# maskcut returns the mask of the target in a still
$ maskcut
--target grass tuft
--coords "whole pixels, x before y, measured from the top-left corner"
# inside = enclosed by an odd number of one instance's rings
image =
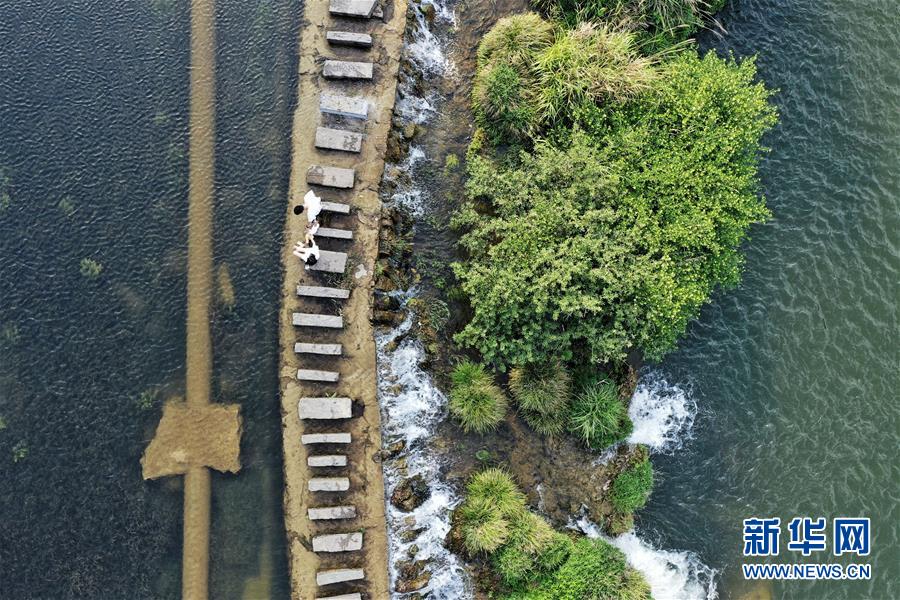
[[[645,505],[652,490],[653,484],[653,471],[649,458],[645,456],[641,461],[621,472],[614,480],[610,490],[610,499],[615,509],[621,513],[631,513]]]
[[[467,493],[471,498],[488,500],[495,510],[506,516],[517,515],[524,506],[526,501],[525,495],[520,491],[509,473],[499,468],[488,468],[472,477],[467,486]]]
[[[509,377],[509,387],[513,397],[520,407],[527,410],[545,415],[555,414],[565,411],[570,400],[571,382],[571,377],[565,367],[560,362],[554,363],[537,363],[516,367],[511,370]]]
[[[535,101],[540,122],[551,124],[562,121],[575,107],[612,100],[619,101],[630,98],[647,89],[656,78],[655,57],[640,56],[632,33],[605,25],[583,23],[578,28],[560,33],[553,45],[536,55],[534,69],[536,73],[539,91]]]
[[[463,524],[463,540],[467,550],[472,555],[484,552],[493,552],[506,543],[509,535],[509,525],[507,521],[488,498],[470,498],[460,508],[460,514]]]
[[[594,449],[602,449],[619,442],[624,441],[631,432],[632,426],[625,407],[618,397],[618,387],[607,381],[590,385],[574,400],[569,417],[569,430],[588,446]]]
[[[449,403],[449,411],[460,423],[464,431],[482,434],[495,428],[503,418],[507,409],[508,403],[503,391],[494,383],[492,378],[481,365],[467,361],[458,364],[451,375],[452,385]]]
[[[534,13],[514,15],[500,19],[496,24],[483,38],[478,49],[477,58],[478,67],[482,68],[492,62],[502,62],[515,67],[528,68],[533,55],[553,43],[554,29],[553,24]]]

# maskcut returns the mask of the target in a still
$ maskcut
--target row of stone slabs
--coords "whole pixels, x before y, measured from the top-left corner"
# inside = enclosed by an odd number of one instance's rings
[[[319,420],[348,419],[352,417],[352,401],[348,398],[301,398],[298,408],[299,418]],[[360,153],[364,135],[355,132],[318,126],[315,137],[315,146],[320,149]],[[367,100],[340,95],[320,94],[320,109],[321,113],[366,120],[368,115]],[[307,172],[307,184],[351,190],[355,184],[355,170],[335,167],[312,165]],[[323,534],[312,538],[313,552],[328,553],[362,550],[363,533],[357,532]],[[325,60],[322,74],[327,79],[372,80],[374,71],[372,62],[337,61]],[[333,15],[366,18],[372,17],[378,8],[376,0],[330,0],[329,10]],[[363,580],[366,576],[360,568],[342,568],[318,571],[315,578],[318,586]],[[294,325],[309,327],[342,328],[344,323],[340,316],[303,313],[296,313],[292,316]],[[356,507],[343,505],[307,509],[309,520],[343,520],[356,518]],[[313,477],[308,480],[308,491],[313,492],[342,492],[349,490],[349,477]],[[363,48],[372,47],[371,35],[329,30],[326,35],[328,43]],[[349,297],[349,290],[303,285],[297,287],[297,295],[316,298],[345,299]],[[310,455],[306,461],[311,468],[334,468],[347,466],[347,456],[343,454]],[[304,434],[301,441],[305,444],[350,444],[351,433]],[[339,356],[342,350],[340,344],[295,343],[295,352]],[[341,257],[320,252],[320,259],[312,269],[342,273],[346,267],[346,254]],[[299,369],[298,378],[309,381],[337,382],[338,373]],[[352,233],[320,228],[317,235],[341,239],[352,239]],[[351,593],[319,600],[361,600],[361,593]]]
[[[344,324],[342,316],[311,313],[303,313],[297,312],[292,314],[292,322],[294,326],[332,329],[342,329]],[[331,344],[300,342],[296,342],[294,346],[295,354],[310,354],[326,356],[342,356],[342,344]],[[323,298],[344,298],[349,297],[349,290],[342,290],[338,288],[328,288],[313,286],[298,286],[298,295]],[[324,383],[336,383],[339,379],[339,373],[335,371],[329,371],[309,369],[298,369],[297,376],[299,380]],[[348,417],[306,417],[309,418],[349,418],[349,407],[348,410]]]

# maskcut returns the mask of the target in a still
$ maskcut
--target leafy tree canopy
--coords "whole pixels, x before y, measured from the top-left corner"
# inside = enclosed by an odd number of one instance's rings
[[[693,50],[681,53],[664,64],[649,90],[630,100],[603,106],[590,103],[569,107],[566,112],[577,116],[575,128],[555,131],[551,140],[537,140],[533,151],[500,158],[480,149],[478,139],[472,144],[468,165],[467,202],[454,223],[466,231],[460,239],[470,258],[454,267],[474,313],[457,340],[477,349],[487,361],[499,366],[557,359],[568,360],[581,351],[596,363],[621,359],[634,347],[654,360],[669,351],[716,287],[734,285],[739,279],[741,259],[738,249],[751,224],[764,221],[769,215],[758,188],[757,169],[762,135],[776,122],[776,112],[768,101],[771,93],[756,81],[754,60],[723,59],[710,52],[701,58]]]

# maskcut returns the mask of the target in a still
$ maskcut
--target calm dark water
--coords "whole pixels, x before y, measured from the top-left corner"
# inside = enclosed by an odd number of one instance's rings
[[[770,588],[775,598],[900,598],[900,464],[897,457],[900,430],[898,316],[900,293],[900,16],[896,0],[792,0],[738,0],[719,16],[727,32],[720,38],[706,34],[703,45],[740,56],[758,55],[759,75],[778,92],[781,125],[767,138],[772,151],[760,170],[774,221],[754,229],[741,288],[718,296],[693,326],[678,351],[656,367],[668,381],[690,387],[700,409],[692,440],[673,456],[657,457],[658,486],[639,526],[657,532],[661,546],[696,550],[705,563],[720,570],[720,597],[738,597],[754,588],[740,581],[741,519],[753,516],[779,516],[784,522],[796,516],[869,516],[874,530],[871,582],[783,583]],[[783,550],[778,562],[802,562]],[[811,562],[836,562],[826,554]]]
[[[187,195],[187,140],[189,5],[185,1],[153,0],[122,4],[106,0],[59,3],[1,0],[0,5],[0,277],[0,595],[4,598],[168,598],[180,596],[181,506],[180,479],[142,482],[139,459],[157,424],[163,400],[183,393]],[[281,512],[281,454],[277,380],[277,314],[280,290],[279,250],[288,173],[291,100],[293,94],[298,0],[219,3],[218,11],[217,162],[214,248],[216,267],[229,273],[235,300],[233,307],[219,301],[214,312],[214,388],[217,401],[241,403],[245,422],[240,475],[214,477],[211,596],[239,599],[251,579],[260,576],[275,598],[288,596]],[[85,257],[103,266],[95,278],[81,272]]]

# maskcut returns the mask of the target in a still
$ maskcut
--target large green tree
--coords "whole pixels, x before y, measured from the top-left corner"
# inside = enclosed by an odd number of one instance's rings
[[[739,247],[751,225],[769,217],[759,189],[757,174],[761,137],[777,120],[768,89],[756,81],[754,60],[735,61],[689,50],[666,62],[649,90],[628,101],[572,112],[590,115],[582,124],[549,142],[537,140],[533,152],[499,158],[475,141],[468,162],[467,204],[456,217],[469,258],[456,265],[456,272],[472,306],[472,318],[457,339],[477,349],[487,361],[502,366],[560,358],[566,360],[580,352],[596,363],[619,359],[636,347],[653,359],[669,351],[716,286],[732,286],[739,280],[741,261]]]

